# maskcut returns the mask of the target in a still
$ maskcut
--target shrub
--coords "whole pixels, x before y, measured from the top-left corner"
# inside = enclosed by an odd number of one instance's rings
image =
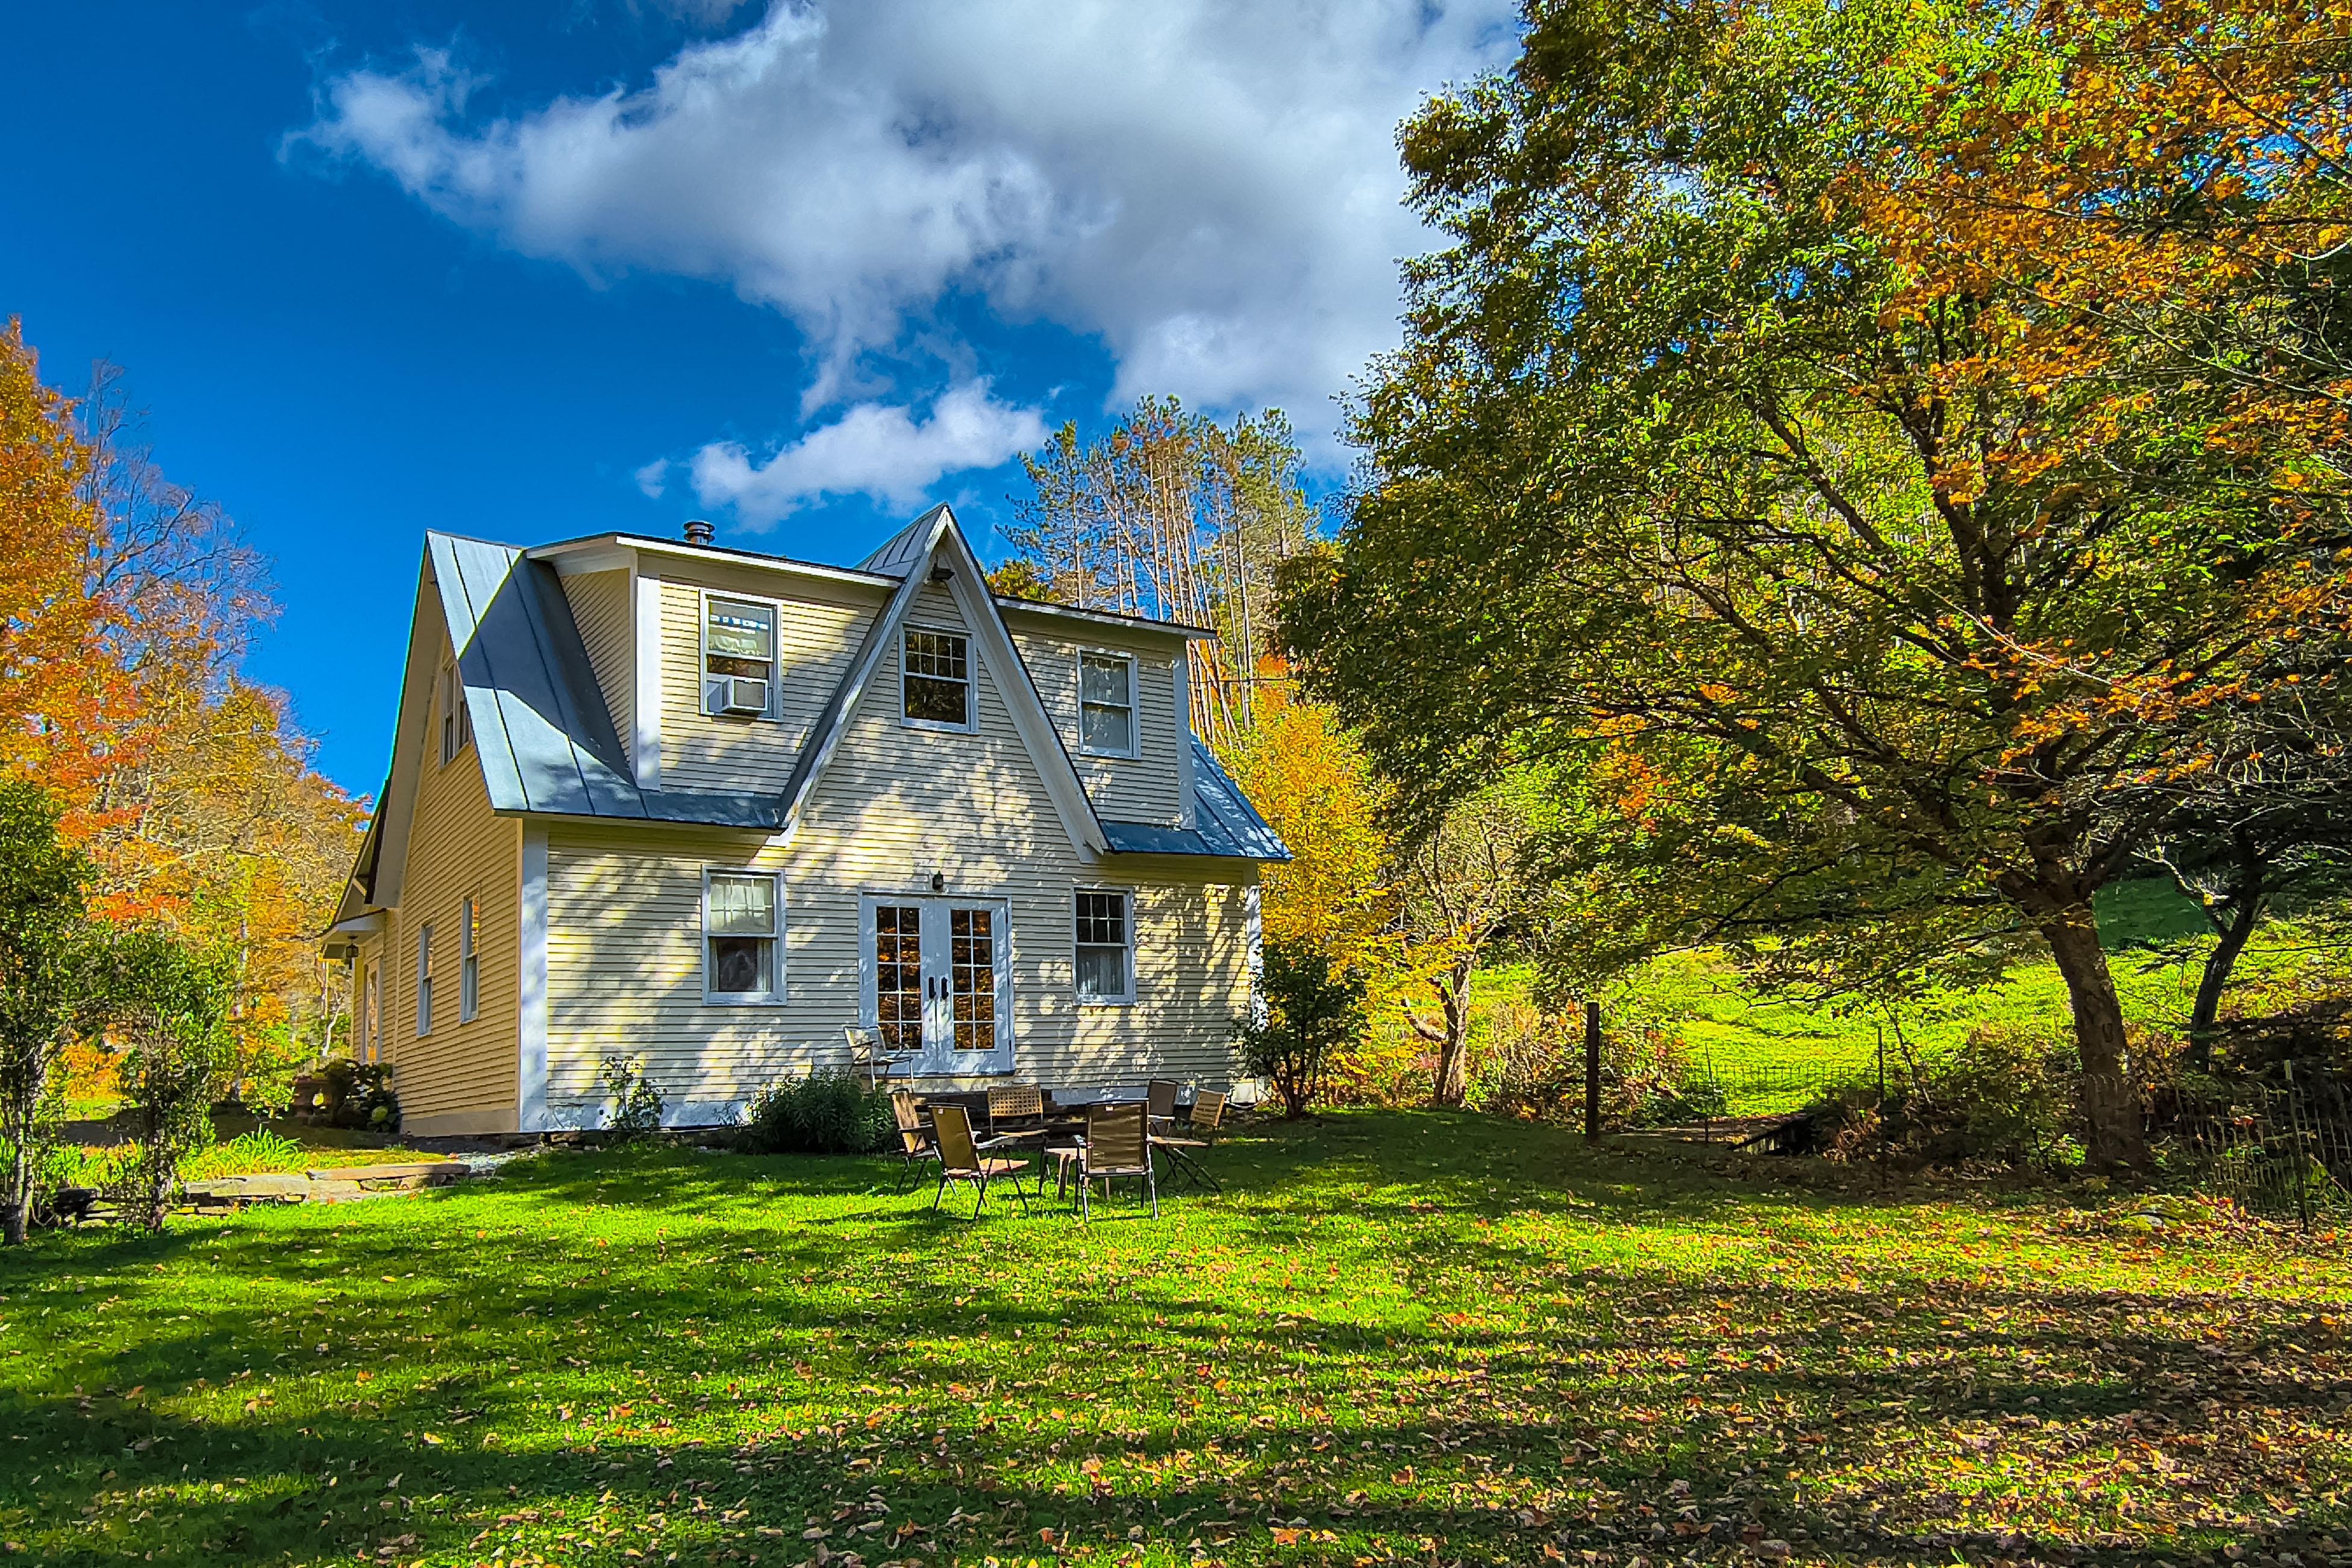
[[[356,1061],[344,1057],[328,1061],[320,1076],[317,1115],[331,1125],[393,1134],[400,1129],[401,1113],[398,1098],[391,1085],[392,1070],[386,1063]]]
[[[746,1123],[739,1136],[740,1147],[750,1153],[869,1154],[887,1148],[897,1126],[887,1091],[869,1084],[860,1074],[843,1069],[824,1069],[802,1078],[785,1078],[760,1092],[749,1103]]]
[[[1580,1123],[1583,1113],[1585,1051],[1582,1019],[1515,1003],[1497,1008],[1493,1019],[1490,1063],[1474,1086],[1473,1103],[1482,1110],[1525,1119]],[[1613,1128],[1667,1124],[1727,1114],[1727,1102],[1721,1085],[1696,1075],[1679,1032],[1667,1022],[1622,1008],[1604,1021],[1601,1059],[1601,1112],[1603,1126]]]
[[[1304,942],[1267,940],[1252,1014],[1236,1024],[1234,1034],[1247,1071],[1271,1082],[1290,1120],[1304,1115],[1307,1105],[1322,1096],[1326,1069],[1334,1054],[1360,1040],[1366,1030],[1364,978],[1352,968],[1334,974],[1328,956]]]
[[[604,1130],[612,1143],[626,1143],[659,1131],[666,1103],[656,1087],[644,1076],[641,1061],[608,1056],[604,1061],[604,1080],[610,1104],[606,1113]]]
[[[213,1142],[210,1110],[223,1085],[229,1059],[227,1028],[234,967],[224,955],[203,953],[158,930],[134,930],[116,936],[104,955],[100,992],[110,1033],[126,1053],[121,1071],[134,1154],[116,1190],[127,1218],[159,1231],[177,1191],[181,1163]]]
[[[1893,1158],[1908,1166],[1999,1164],[2022,1170],[2053,1170],[2072,1165],[2078,1155],[2079,1085],[2073,1046],[2058,1030],[1990,1024],[1973,1030],[1960,1047],[1937,1057],[1889,1059],[1884,1100],[1875,1082],[1860,1082],[1832,1091],[1815,1109],[1815,1118],[1831,1131],[1826,1151],[1832,1159]]]

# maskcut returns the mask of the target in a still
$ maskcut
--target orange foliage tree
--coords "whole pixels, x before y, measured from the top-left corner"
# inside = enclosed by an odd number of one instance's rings
[[[69,401],[41,382],[37,360],[13,320],[0,340],[0,667],[11,702],[0,767],[39,782],[63,805],[62,831],[93,861],[92,913],[120,923],[154,923],[231,958],[236,973],[236,1032],[247,1068],[265,1075],[331,1043],[341,1012],[312,938],[325,923],[354,847],[364,808],[310,768],[310,744],[289,724],[283,698],[242,680],[235,669],[251,627],[270,612],[259,562],[217,508],[165,478],[142,444],[119,371],[101,366],[87,398]]]

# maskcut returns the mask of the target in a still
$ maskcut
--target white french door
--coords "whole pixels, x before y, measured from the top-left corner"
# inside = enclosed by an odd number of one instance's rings
[[[861,966],[863,1023],[879,1033],[885,1051],[913,1053],[896,1070],[904,1074],[957,1074],[1008,1071],[1013,1061],[1010,983],[1008,905],[1003,900],[871,894],[861,897]]]

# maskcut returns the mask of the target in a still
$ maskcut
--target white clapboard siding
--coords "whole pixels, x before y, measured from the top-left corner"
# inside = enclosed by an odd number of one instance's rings
[[[634,706],[634,624],[630,573],[624,569],[570,576],[562,580],[567,599],[609,714],[625,752],[631,753]]]
[[[470,745],[445,767],[438,760],[438,715],[428,711],[417,791],[400,905],[390,911],[379,952],[369,956],[382,966],[382,1038],[407,1130],[425,1135],[511,1129],[516,1125],[518,1082],[520,823],[492,815],[476,748]],[[472,1023],[460,1023],[459,929],[462,902],[471,896],[478,906],[478,1011]],[[431,1035],[419,1039],[415,1030],[417,932],[428,923],[434,927],[434,1017]],[[435,654],[435,666],[448,656],[446,632]]]
[[[1247,889],[1206,879],[1255,876],[1254,868],[1168,859],[1111,875],[1081,861],[1012,724],[996,670],[980,665],[977,734],[909,730],[899,722],[897,649],[890,651],[787,850],[752,834],[566,825],[549,829],[549,1103],[558,1119],[587,1120],[596,1112],[598,1067],[608,1053],[640,1058],[671,1103],[740,1101],[781,1075],[845,1060],[842,1029],[860,1018],[861,892],[927,895],[935,872],[950,894],[1008,900],[1016,1077],[1051,1086],[1132,1084],[1160,1074],[1223,1084],[1232,1076],[1230,1029],[1246,1004]],[[785,873],[785,1002],[764,1009],[703,1003],[699,900],[705,867],[781,869]],[[1079,1008],[1075,999],[1074,891],[1080,886],[1129,886],[1136,892],[1138,998],[1131,1006]],[[953,628],[962,622],[946,592],[927,588],[914,612],[916,623]]]
[[[1114,630],[1083,642],[1021,628],[1013,632],[1014,643],[1088,794],[1101,815],[1117,820],[1174,824],[1180,821],[1182,772],[1179,758],[1187,718],[1176,712],[1174,661],[1184,656],[1181,646],[1171,651],[1165,639],[1124,638]],[[1088,757],[1081,749],[1078,660],[1082,649],[1129,654],[1136,660],[1138,756],[1131,759]]]
[[[840,683],[884,601],[884,591],[725,568],[724,562],[690,570],[666,559],[662,590],[663,776],[667,789],[730,791],[781,789],[817,717]],[[704,589],[778,602],[779,720],[717,717],[702,710],[701,593]]]

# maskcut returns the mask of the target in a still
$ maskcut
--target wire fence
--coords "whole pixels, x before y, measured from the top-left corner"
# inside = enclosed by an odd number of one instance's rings
[[[2211,1085],[2185,1097],[2172,1122],[2173,1151],[2195,1186],[2257,1213],[2294,1221],[2307,1231],[2352,1218],[2352,1090],[2333,1071],[2285,1063],[2276,1077]]]

